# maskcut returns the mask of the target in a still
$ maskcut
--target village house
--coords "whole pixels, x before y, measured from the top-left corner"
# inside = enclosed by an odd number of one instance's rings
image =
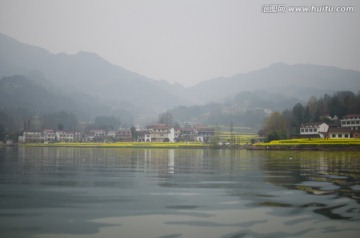
[[[24,131],[22,136],[19,136],[18,141],[21,143],[43,143],[44,141],[44,137],[43,132],[39,131]]]
[[[137,130],[136,133],[136,141],[139,142],[151,142],[151,138],[150,133],[148,130]]]
[[[74,134],[74,138],[75,142],[80,142],[82,138],[82,133],[78,131],[75,131]]]
[[[80,141],[81,139],[81,134],[80,132],[58,131],[56,131],[47,129],[43,131],[24,131],[22,135],[18,139],[19,143],[36,143],[53,142],[57,141],[62,142],[73,142]]]
[[[196,140],[196,132],[193,128],[189,127],[182,127],[184,128],[180,128],[180,133],[178,137],[176,137],[178,141],[192,141]]]
[[[304,137],[309,138],[313,137],[328,138],[360,138],[360,114],[350,114],[343,117],[345,118],[338,120],[333,120],[330,124],[319,122],[302,124],[300,128],[300,137]],[[336,117],[332,118],[333,119]]]
[[[116,131],[115,130],[111,130],[107,132],[107,137],[112,138],[114,138],[115,140],[116,135]]]
[[[181,135],[181,128],[180,127],[176,127],[175,129],[174,127],[174,134],[175,140],[179,138]]]
[[[90,130],[90,133],[93,133],[95,137],[101,137],[102,138],[106,136],[106,134],[105,130]]]
[[[328,138],[351,138],[351,132],[352,132],[350,128],[331,128],[333,127],[329,128],[327,135]]]
[[[75,136],[74,132],[70,132],[61,130],[62,131],[56,131],[56,141],[63,142],[74,142],[75,140]]]
[[[157,124],[153,125],[150,125],[146,127],[150,134],[151,140],[151,142],[174,142],[175,140],[175,133],[174,128],[171,127],[164,124]]]
[[[93,132],[88,132],[90,133],[85,133],[82,137],[81,141],[86,142],[90,142],[94,141],[95,135],[95,133]]]
[[[214,130],[213,128],[203,127],[198,127],[200,128],[196,128],[197,140],[197,141],[205,143],[208,143],[210,140],[214,135]]]
[[[47,129],[43,131],[44,141],[49,142],[55,142],[56,140],[56,132],[55,134],[54,130],[51,130]]]
[[[309,138],[312,137],[316,137],[325,138],[329,128],[329,125],[325,123],[320,122],[316,122],[314,123],[310,123],[302,124],[300,127],[300,136]]]
[[[116,131],[116,140],[121,141],[132,141],[132,134],[130,129],[120,129]]]
[[[350,128],[352,130],[359,130],[360,128],[360,114],[349,114],[351,115],[346,115],[343,119],[339,120],[341,121],[341,127],[344,128]]]

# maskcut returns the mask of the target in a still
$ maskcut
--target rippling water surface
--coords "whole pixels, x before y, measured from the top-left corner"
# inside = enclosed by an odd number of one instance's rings
[[[292,152],[185,149],[131,149],[67,148],[21,148],[0,147],[0,237],[7,237],[135,237],[157,237],[161,238],[192,237],[360,237],[360,152]]]

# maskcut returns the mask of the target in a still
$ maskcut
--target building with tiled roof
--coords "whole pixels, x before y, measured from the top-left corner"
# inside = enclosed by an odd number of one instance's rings
[[[310,123],[302,124],[300,127],[300,136],[307,137],[305,136],[312,137],[319,137],[324,138],[329,128],[329,125],[325,123],[321,122],[318,122],[314,123]]]

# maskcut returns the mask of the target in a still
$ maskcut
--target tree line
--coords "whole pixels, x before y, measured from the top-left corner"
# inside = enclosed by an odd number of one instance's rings
[[[322,98],[311,97],[305,105],[298,103],[291,109],[287,109],[281,113],[276,111],[271,113],[264,121],[263,128],[266,133],[267,141],[296,137],[299,133],[299,129],[302,124],[314,122],[331,122],[331,118],[336,117],[340,119],[349,114],[360,114],[360,91],[356,94],[350,91],[339,91],[332,95],[326,94]]]

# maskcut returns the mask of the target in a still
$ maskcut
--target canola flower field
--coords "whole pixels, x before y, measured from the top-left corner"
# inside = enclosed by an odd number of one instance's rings
[[[309,139],[303,138],[305,139],[297,139],[279,140],[275,140],[268,143],[260,143],[254,144],[258,146],[265,145],[298,145],[303,144],[307,145],[311,145],[338,144],[343,144],[360,145],[360,138],[338,139],[333,139],[313,138]]]
[[[229,142],[234,141],[232,142],[238,145],[250,144],[252,139],[254,139],[258,138],[258,136],[254,134],[242,134],[234,132],[234,133],[224,131],[219,135],[220,139],[218,139],[222,142]]]
[[[252,149],[272,149],[289,150],[293,149],[310,150],[328,150],[326,149],[335,150],[360,150],[360,138],[329,139],[317,138],[308,139],[304,138],[305,139],[296,139],[280,140],[276,140],[266,143],[257,143],[252,146]]]
[[[57,142],[53,143],[29,143],[23,144],[20,146],[37,147],[83,147],[94,148],[98,147],[105,148],[208,148],[212,146],[210,142],[209,144],[198,142]],[[250,144],[252,139],[258,137],[253,134],[244,134],[225,132],[221,132],[218,139],[219,142],[233,142],[233,144],[239,145]]]
[[[210,146],[205,144],[195,142],[179,143],[180,142],[175,143],[165,142],[111,142],[105,143],[85,142],[58,142],[54,143],[49,143],[45,144],[39,143],[28,143],[21,146],[38,147],[83,147],[94,148],[98,147],[105,148],[202,148]]]

